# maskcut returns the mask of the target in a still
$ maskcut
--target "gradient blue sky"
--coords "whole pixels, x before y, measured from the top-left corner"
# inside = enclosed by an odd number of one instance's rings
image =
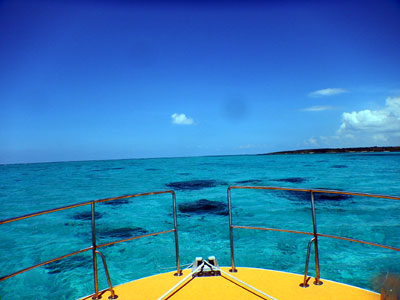
[[[400,2],[391,0],[369,1],[143,1],[18,1],[2,0],[0,8],[0,163],[10,163],[231,154],[249,154],[301,148],[400,145]]]

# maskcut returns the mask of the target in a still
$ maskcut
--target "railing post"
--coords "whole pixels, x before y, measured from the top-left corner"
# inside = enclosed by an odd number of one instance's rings
[[[108,299],[113,300],[113,299],[117,299],[118,297],[115,293],[113,288],[112,285],[108,269],[104,255],[101,252],[97,251],[96,250],[96,254],[99,254],[101,256],[102,260],[106,275],[108,284],[109,286],[109,290],[111,294],[108,298]],[[98,297],[99,299],[101,298],[99,297]]]
[[[181,276],[182,275],[182,271],[180,269],[179,250],[178,238],[177,227],[177,222],[176,203],[176,196],[174,191],[171,191],[173,200],[173,209],[174,227],[175,240],[176,256],[177,272],[173,275],[177,276]]]
[[[91,223],[92,231],[92,248],[93,258],[94,278],[94,283],[95,293],[93,297],[91,299],[96,300],[100,299],[99,295],[98,286],[98,278],[97,261],[97,257],[96,253],[97,249],[96,241],[95,226],[95,204],[93,201],[91,204],[91,217],[92,225]]]
[[[320,279],[319,257],[318,248],[318,241],[317,226],[316,219],[315,204],[314,193],[311,189],[311,204],[312,212],[313,228],[314,242],[315,254],[315,258],[316,276],[315,280],[313,283],[316,285],[322,285],[323,283]]]
[[[232,215],[231,196],[231,187],[228,187],[227,194],[228,198],[228,202],[229,220],[229,224],[230,240],[231,256],[231,260],[232,268],[228,271],[233,272],[237,272],[237,269],[235,268],[234,257],[233,235],[232,219]]]
[[[309,286],[308,283],[309,278],[308,280],[307,278],[309,262],[310,252],[312,242],[316,241],[315,240],[314,236],[309,242],[308,244],[307,251],[305,266],[304,278],[302,283],[300,284],[300,288],[301,287],[305,288]]]

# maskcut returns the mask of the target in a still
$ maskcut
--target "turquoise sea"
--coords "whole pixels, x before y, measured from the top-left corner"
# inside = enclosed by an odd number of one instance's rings
[[[144,159],[0,165],[0,220],[29,213],[86,201],[123,195],[175,189],[178,208],[178,229],[181,265],[189,264],[197,256],[216,256],[221,265],[230,265],[228,217],[226,209],[228,185],[275,186],[305,188],[321,188],[400,196],[400,153],[348,153],[340,154],[232,156]],[[26,267],[91,245],[90,221],[88,217],[90,206],[85,206],[16,222],[0,225],[0,276],[4,276]],[[351,196],[347,197],[320,198],[316,200],[318,231],[322,233],[357,238],[400,248],[400,201]],[[74,299],[93,293],[93,275],[90,251],[82,254],[23,273],[0,283],[0,299]],[[321,277],[379,291],[380,287],[379,277],[390,273],[400,273],[400,252],[344,241],[319,238]],[[233,224],[312,231],[309,194],[252,190],[232,190]],[[97,243],[103,243],[127,237],[173,228],[171,196],[167,194],[134,198],[128,201],[97,205]],[[308,236],[275,232],[234,229],[236,265],[266,268],[303,274]],[[168,234],[122,243],[100,249],[106,257],[113,285],[157,273],[171,271],[175,268],[174,234]],[[100,288],[106,288],[103,266],[99,263]],[[314,264],[310,264],[310,275],[315,275]]]

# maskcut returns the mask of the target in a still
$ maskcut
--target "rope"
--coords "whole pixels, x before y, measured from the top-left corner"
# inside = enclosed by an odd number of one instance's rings
[[[270,299],[271,300],[279,300],[275,298],[256,288],[239,279],[228,273],[220,269],[219,267],[212,265],[206,261],[203,261],[201,265],[200,265],[193,271],[186,276],[160,297],[156,300],[162,300],[164,299],[176,289],[184,282],[195,273],[201,269],[202,271],[205,265],[206,265],[210,267],[212,271],[216,270],[240,283],[249,288]]]
[[[187,264],[187,266],[184,270],[188,269],[192,267],[194,263],[189,263],[191,264]],[[185,266],[184,264],[183,266]]]
[[[269,295],[254,287],[241,280],[226,272],[222,270],[218,267],[212,265],[207,262],[205,262],[211,269],[215,268],[215,270],[219,271],[229,277],[233,279],[251,289],[263,295],[272,300],[279,300]]]
[[[164,299],[177,288],[190,277],[191,277],[193,273],[197,272],[200,268],[204,267],[204,260],[201,265],[198,266],[195,270],[190,273],[175,285],[160,297],[156,300],[160,300]]]
[[[161,270],[174,269],[178,268],[176,266],[172,266],[170,267],[162,267],[158,268]],[[190,264],[185,264],[179,266],[181,267],[185,267],[186,265],[186,268],[184,270],[189,268],[192,267],[193,263],[188,263]]]

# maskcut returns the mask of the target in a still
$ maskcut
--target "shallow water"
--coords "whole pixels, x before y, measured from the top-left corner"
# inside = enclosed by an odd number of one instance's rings
[[[181,265],[189,263],[197,256],[216,255],[221,265],[230,265],[228,218],[226,211],[226,193],[228,185],[246,185],[333,189],[400,196],[400,153],[364,154],[339,154],[252,156],[234,156],[98,161],[13,165],[0,165],[0,220],[28,213],[85,201],[137,193],[174,189],[177,196],[179,241]],[[1,225],[0,277],[23,268],[91,245],[90,222],[90,206],[86,206]],[[326,195],[316,199],[318,232],[349,237],[400,247],[400,201],[360,197],[330,197]],[[1,298],[26,299],[73,299],[93,293],[93,280],[90,251],[82,254],[23,273],[0,283]],[[400,256],[398,252],[349,242],[319,238],[321,277],[370,289],[380,290],[375,279],[384,272],[400,272]],[[232,190],[233,224],[281,228],[293,230],[312,231],[309,196],[303,193],[275,192],[255,190]],[[96,204],[97,243],[104,243],[131,236],[171,229],[173,225],[170,194],[121,200],[111,204]],[[234,229],[235,265],[258,267],[303,273],[308,236],[285,233]],[[173,270],[175,265],[174,234],[170,233],[102,248],[101,252],[106,256],[113,285],[156,273]],[[99,263],[100,288],[107,287],[103,269]],[[312,263],[309,273],[314,274]]]

